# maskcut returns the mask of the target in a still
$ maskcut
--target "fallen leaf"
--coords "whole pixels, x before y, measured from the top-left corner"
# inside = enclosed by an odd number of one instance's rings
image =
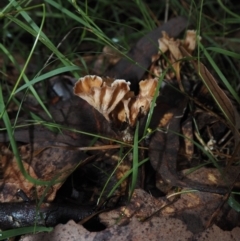
[[[172,37],[176,37],[186,28],[188,23],[186,19],[182,17],[177,17],[170,20],[166,23],[151,32],[139,40],[136,44],[129,52],[127,55],[129,59],[123,58],[114,66],[110,69],[106,71],[105,75],[116,78],[126,79],[131,82],[131,87],[134,91],[138,89],[138,82],[142,79],[144,74],[152,63],[152,56],[158,52],[158,40],[164,30],[168,35]]]
[[[239,240],[240,232],[240,228],[238,227],[235,228],[231,231],[224,231],[215,225],[214,225],[203,232],[194,236],[193,241],[203,241],[207,240],[216,241],[227,241],[225,240],[237,241]]]
[[[21,241],[40,241],[44,240],[59,241],[63,241],[67,240],[72,241],[77,240],[92,241],[97,240],[102,241],[106,240],[111,241],[121,241],[125,240],[134,241],[157,240],[162,240],[175,241],[177,236],[179,241],[189,240],[191,238],[192,234],[180,220],[172,218],[167,218],[163,217],[161,218],[154,217],[150,221],[146,222],[140,222],[134,217],[129,224],[124,226],[114,226],[110,228],[100,232],[90,232],[85,229],[81,226],[70,220],[66,225],[58,224],[52,232],[46,234],[42,233],[33,235],[29,235],[22,238]]]
[[[1,187],[0,202],[10,202],[23,201],[16,195],[19,189],[25,193],[30,200],[35,200],[45,194],[45,201],[52,201],[55,197],[57,191],[65,180],[82,160],[86,159],[86,156],[83,151],[71,150],[66,151],[65,146],[61,143],[54,143],[55,147],[52,144],[52,142],[45,141],[44,143],[35,143],[34,146],[27,146],[21,148],[21,153],[23,165],[28,174],[32,177],[39,180],[50,181],[56,179],[60,181],[59,183],[55,184],[45,193],[46,186],[35,185],[26,179],[21,172],[11,151],[5,147],[2,147],[1,152],[1,160],[3,172],[3,177],[1,181]]]

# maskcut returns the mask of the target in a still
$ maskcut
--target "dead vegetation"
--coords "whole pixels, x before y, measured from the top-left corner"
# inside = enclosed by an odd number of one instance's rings
[[[29,89],[33,86],[39,94],[27,97],[21,91],[11,92],[14,100],[10,98],[1,105],[0,158],[1,162],[0,227],[2,231],[2,237],[14,236],[3,231],[20,230],[20,234],[28,233],[20,228],[33,227],[32,231],[42,227],[54,227],[50,233],[41,233],[22,236],[20,240],[74,240],[79,237],[83,240],[177,240],[203,240],[207,239],[216,240],[238,240],[239,232],[239,209],[238,196],[240,185],[239,150],[239,113],[238,102],[226,88],[222,87],[214,72],[204,65],[198,55],[199,48],[205,51],[203,38],[194,30],[187,30],[187,20],[182,17],[174,17],[137,41],[126,56],[121,56],[111,47],[108,55],[99,54],[85,59],[94,65],[91,73],[75,79],[70,72],[46,78],[49,99],[47,112],[44,108],[45,103],[36,102],[36,98],[43,89],[41,79],[25,83]],[[8,77],[1,79],[2,83],[7,82],[14,90],[15,80],[13,76],[19,74],[13,65],[2,72]],[[2,87],[2,94],[8,93],[5,83]],[[17,113],[18,118],[9,118]],[[22,111],[17,112],[19,103]]]

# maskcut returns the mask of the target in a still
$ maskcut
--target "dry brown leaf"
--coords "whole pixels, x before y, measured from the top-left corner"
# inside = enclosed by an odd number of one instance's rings
[[[110,228],[100,232],[90,232],[85,229],[81,226],[70,220],[66,225],[58,224],[53,231],[47,234],[42,233],[34,235],[29,235],[22,238],[21,241],[40,241],[44,240],[59,241],[72,241],[76,240],[89,241],[93,241],[95,240],[102,241],[106,240],[111,241],[126,241],[124,240],[133,241],[160,240],[176,241],[177,236],[179,241],[187,241],[193,234],[185,228],[187,227],[179,220],[172,218],[167,218],[163,217],[159,218],[155,217],[147,222],[140,222],[134,217],[129,224],[124,226],[114,226]]]
[[[126,205],[112,211],[106,212],[99,215],[101,222],[108,227],[115,225],[125,225],[130,222],[131,218],[135,217],[142,221],[148,220],[148,218],[157,217],[172,217],[177,218],[187,225],[187,229],[194,233],[198,233],[205,230],[206,226],[212,215],[222,202],[224,196],[216,194],[204,192],[186,192],[190,190],[186,189],[180,190],[184,193],[176,197],[178,197],[175,201],[171,198],[168,199],[164,197],[160,198],[156,198],[141,189],[136,189],[130,202]]]
[[[174,203],[161,210],[161,213],[155,212],[159,209],[167,202],[160,200],[153,197],[148,193],[140,189],[136,189],[131,202],[125,207],[123,207],[116,212],[116,210],[100,214],[108,228],[99,232],[90,232],[73,221],[69,221],[66,225],[61,224],[57,225],[51,233],[41,233],[33,235],[27,235],[20,240],[23,241],[36,241],[49,240],[53,241],[70,240],[68,241],[79,240],[90,241],[97,240],[101,241],[105,240],[114,241],[127,240],[131,241],[162,240],[172,241],[179,240],[185,241],[206,240],[238,240],[240,228],[236,228],[231,231],[223,231],[216,226],[204,230],[204,226],[211,214],[212,210],[216,208],[222,200],[222,196],[210,193],[198,192],[188,193],[184,194]],[[156,215],[147,220],[145,218],[155,213]],[[139,222],[139,220],[146,220],[145,222]],[[168,216],[175,216],[176,218]],[[206,237],[211,237],[210,239]]]
[[[158,211],[167,204],[167,200],[165,198],[161,199],[157,199],[155,198],[145,191],[141,189],[135,189],[130,202],[126,205],[108,212],[104,212],[99,215],[100,221],[105,225],[108,227],[115,225],[122,225],[130,222],[130,221],[133,216],[138,218],[138,220],[145,220]]]
[[[238,188],[240,187],[240,183],[235,181],[238,176],[239,171],[240,173],[240,167],[236,166],[230,166],[226,168],[222,168],[222,170],[224,174],[222,175],[220,171],[216,168],[212,168],[202,167],[186,176],[187,175],[185,174],[189,172],[188,168],[181,172],[186,178],[188,182],[192,182],[196,183],[196,185],[201,183],[202,184],[208,186],[215,186],[217,191],[217,188],[230,186],[234,183],[235,183],[234,187]]]
[[[171,19],[169,21],[163,24],[159,27],[150,32],[145,36],[138,41],[130,51],[127,56],[129,58],[123,58],[114,66],[104,74],[111,77],[118,77],[116,78],[126,79],[131,82],[131,86],[133,90],[136,90],[140,80],[143,78],[144,74],[151,64],[152,62],[152,56],[156,54],[158,50],[158,40],[164,30],[169,36],[173,37],[177,37],[188,25],[188,21],[183,17],[179,16]],[[133,60],[130,62],[129,60]]]
[[[104,241],[106,240],[111,241],[126,241],[124,240],[133,241],[159,240],[176,241],[204,241],[208,240],[215,241],[227,241],[225,240],[237,241],[239,240],[240,230],[239,226],[235,228],[231,231],[224,231],[214,225],[213,227],[207,229],[203,232],[198,234],[193,235],[180,220],[173,218],[155,217],[148,222],[140,222],[134,217],[129,224],[121,227],[115,226],[100,232],[90,232],[88,231],[80,225],[77,224],[73,221],[69,221],[66,225],[61,224],[57,225],[53,231],[49,233],[41,233],[33,235],[26,235],[19,240],[24,241],[40,241],[44,240],[49,241],[73,241],[77,240],[82,241],[95,241],[93,240]]]
[[[215,241],[225,241],[229,240],[234,241],[238,241],[240,236],[240,228],[238,227],[235,228],[231,231],[224,231],[215,225],[212,226],[212,227],[199,234],[195,235],[194,236],[193,241],[204,241],[208,240]]]
[[[0,151],[0,155],[2,163],[3,174],[3,178],[1,181],[1,185],[0,202],[9,202],[24,201],[15,195],[20,188],[27,196],[30,200],[34,200],[45,194],[45,201],[52,201],[55,197],[57,191],[61,186],[64,181],[71,173],[81,160],[82,152],[75,150],[70,150],[66,151],[65,146],[61,143],[54,143],[56,147],[51,146],[51,142],[47,142],[34,144],[32,148],[29,145],[21,147],[20,153],[22,157],[22,164],[29,175],[38,180],[50,181],[57,177],[60,182],[54,185],[44,194],[44,192],[47,186],[43,186],[35,185],[26,179],[21,172],[11,151],[4,146]]]
[[[2,146],[0,155],[3,174],[0,187],[1,187],[0,198],[0,202],[10,202],[23,201],[16,195],[19,189],[20,189],[29,195],[29,199],[31,196],[34,193],[35,189],[34,184],[26,180],[24,176],[22,174],[17,164],[17,162],[12,153],[8,148]],[[37,179],[37,176],[32,167],[27,163],[23,162],[24,167],[33,178]]]
[[[177,200],[170,205],[163,209],[159,215],[167,217],[174,217],[179,219],[187,225],[187,229],[194,233],[198,233],[204,231],[215,210],[220,206],[223,201],[223,196],[218,194],[211,193],[205,192],[192,191],[192,192],[187,189],[182,189],[183,194],[181,194]]]

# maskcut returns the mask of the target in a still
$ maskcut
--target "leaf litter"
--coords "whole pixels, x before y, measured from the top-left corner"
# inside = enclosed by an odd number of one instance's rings
[[[131,200],[117,203],[114,197],[108,204],[113,210],[99,215],[100,220],[107,228],[99,232],[90,232],[72,220],[65,224],[58,224],[50,234],[41,233],[24,237],[20,240],[74,240],[77,236],[85,240],[144,240],[152,238],[152,240],[183,240],[201,240],[213,236],[212,240],[219,239],[219,235],[236,240],[239,232],[237,211],[228,208],[226,196],[239,187],[239,167],[234,163],[238,155],[239,135],[236,125],[238,113],[227,95],[204,65],[190,57],[200,38],[195,31],[187,31],[184,40],[173,39],[186,27],[185,20],[180,18],[170,21],[156,32],[149,33],[159,45],[159,50],[150,46],[144,37],[128,54],[145,67],[146,72],[130,64],[123,58],[108,69],[105,73],[124,80],[111,85],[125,84],[125,90],[116,103],[112,102],[114,91],[101,82],[99,86],[87,86],[83,95],[78,93],[79,97],[70,97],[72,101],[57,101],[51,111],[56,122],[72,128],[55,134],[45,128],[36,126],[32,131],[34,139],[28,138],[29,129],[16,130],[14,136],[19,143],[35,143],[27,147],[31,151],[25,151],[28,158],[23,158],[24,166],[33,177],[42,180],[50,180],[60,174],[62,182],[52,187],[50,194],[44,194],[44,202],[52,203],[60,186],[70,185],[65,180],[69,175],[76,187],[76,195],[71,191],[70,197],[79,203],[96,203],[98,197],[106,198],[109,191],[132,167],[132,157],[129,151],[132,138],[127,138],[127,133],[133,136],[137,119],[140,123],[140,135],[142,135],[153,96],[153,91],[143,98],[136,84],[145,79],[146,81],[161,77],[165,70],[167,71],[155,105],[151,123],[148,129],[148,135],[139,148],[141,158],[149,157],[151,165],[147,166],[139,177],[137,186]],[[42,194],[42,187],[30,184],[19,175],[12,181],[16,167],[11,151],[2,145],[1,156],[10,163],[10,167],[5,169],[2,161],[3,177],[1,182],[7,195],[1,197],[1,202],[20,202],[15,193],[19,188],[32,200],[38,199]],[[101,149],[101,146],[111,145],[114,140],[121,142],[122,148],[118,150]],[[73,127],[83,131],[101,135],[92,143],[92,137],[72,131]],[[123,196],[128,190],[128,183],[115,191],[115,196]],[[136,50],[139,45],[142,49],[153,48],[147,55],[145,51],[140,58]],[[88,145],[100,148],[84,152],[76,149]],[[47,117],[40,111],[36,112],[44,121],[48,121]],[[230,219],[235,221],[230,223],[228,229],[233,231],[223,231]],[[101,80],[101,77],[87,76],[89,80]],[[6,136],[0,135],[1,142],[9,141]],[[179,29],[173,30],[177,20]],[[83,77],[76,84],[84,83]],[[103,193],[105,183],[109,184]],[[209,228],[209,222],[216,223]],[[118,92],[122,91],[122,87],[118,86]],[[122,68],[128,64],[130,68]],[[93,180],[95,174],[98,181]],[[52,140],[46,142],[46,137]],[[134,93],[129,94],[130,88]],[[29,108],[29,102],[25,106]],[[140,148],[145,147],[148,151]]]

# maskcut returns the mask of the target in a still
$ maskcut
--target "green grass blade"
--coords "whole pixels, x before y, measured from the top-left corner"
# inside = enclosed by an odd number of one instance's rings
[[[50,181],[43,181],[32,178],[27,172],[24,168],[20,155],[18,149],[16,142],[13,135],[13,131],[10,120],[8,114],[5,110],[5,106],[2,93],[2,87],[0,84],[0,113],[2,116],[3,121],[6,128],[7,132],[14,156],[16,159],[19,169],[25,178],[32,183],[38,185],[47,185],[52,182]]]
[[[33,86],[30,85],[29,88],[32,93],[38,102],[42,107],[49,117],[52,118],[50,113],[42,101],[40,97],[36,91]],[[22,76],[24,80],[28,85],[29,81],[27,77],[21,69],[21,73],[10,95],[6,104],[7,105],[9,104],[14,94],[15,89],[16,89],[20,82]],[[4,50],[3,51],[8,57],[15,66],[19,66],[18,65],[14,58],[8,50],[0,43],[0,49]],[[3,111],[0,115],[0,119],[1,117],[4,112]]]
[[[166,74],[169,69],[167,68],[162,74],[159,79],[158,82],[151,104],[148,114],[147,120],[144,128],[144,132],[143,136],[147,136],[146,135],[148,131],[149,125],[150,125],[153,113],[156,103],[156,102],[158,95],[159,90],[160,92],[160,87],[164,78]]]
[[[234,17],[238,19],[240,19],[240,15],[235,14],[235,13],[230,10],[223,4],[221,0],[217,0],[217,1],[222,8],[223,8],[225,12]]]
[[[210,64],[211,64],[213,68],[228,90],[239,104],[240,104],[240,98],[236,92],[233,88],[230,83],[223,74],[221,70],[219,68],[215,62],[212,58],[211,56],[201,43],[199,43],[199,45],[205,56],[208,60]]]
[[[37,77],[30,81],[18,88],[15,92],[15,94],[27,88],[28,88],[33,85],[43,80],[45,80],[54,76],[61,74],[65,72],[69,72],[77,70],[80,70],[80,67],[76,66],[65,66],[67,67],[63,67],[50,71],[49,72]]]
[[[116,166],[112,172],[108,177],[107,181],[105,182],[104,186],[101,191],[101,194],[99,195],[98,202],[98,204],[101,199],[104,193],[104,192],[106,189],[113,176],[117,170],[118,168],[121,164],[124,159],[129,153],[132,150],[130,150],[122,157],[123,152],[123,148],[122,145],[119,151],[119,158],[121,158],[121,159]],[[107,175],[106,171],[105,174]]]
[[[24,11],[23,10],[16,1],[13,0],[12,3],[26,21],[28,24],[28,25],[17,19],[15,16],[7,15],[7,19],[8,18],[13,22],[14,22],[18,25],[23,29],[28,32],[35,37],[36,37],[38,33],[40,33],[39,40],[40,41],[49,49],[54,53],[63,64],[67,66],[69,65],[73,65],[72,62],[67,59],[55,46],[50,40],[39,28],[32,18]]]
[[[146,3],[141,0],[135,0],[135,2],[143,17],[144,22],[143,20],[144,28],[148,30],[149,31],[150,31],[156,27],[155,23],[152,17],[153,16],[150,16],[148,9],[146,5],[148,4]]]
[[[15,93],[15,91],[20,83],[21,80],[24,75],[25,77],[24,79],[27,84],[29,83],[28,79],[24,74],[27,67],[29,63],[35,49],[39,39],[43,26],[45,19],[45,6],[46,5],[42,4],[43,10],[43,16],[39,30],[39,31],[37,34],[30,52],[24,65],[23,69],[22,69],[18,78],[8,99],[7,104],[7,106],[10,102],[12,98]],[[52,118],[50,113],[42,101],[40,97],[36,91],[33,87],[34,86],[29,86],[29,88],[32,93],[38,102],[42,107],[49,117]],[[0,45],[1,48],[7,52],[6,54],[9,56],[10,56],[10,54],[3,45]]]
[[[240,203],[235,199],[234,195],[230,195],[229,200],[228,198],[228,203],[230,207],[232,207],[235,211],[240,212]]]
[[[138,175],[138,171],[139,155],[138,156],[139,152],[138,144],[139,142],[138,138],[139,126],[139,121],[137,121],[137,123],[134,135],[133,155],[132,173],[132,181],[130,189],[129,197],[129,201],[131,198],[137,183]]]
[[[232,57],[238,59],[240,59],[240,54],[230,51],[217,47],[209,47],[204,49],[209,50],[216,52],[217,53],[223,54],[223,55]]]
[[[130,176],[128,175],[131,175],[133,170],[132,169],[128,171],[123,175],[123,176],[114,186],[110,192],[109,191],[108,197],[110,197],[114,194],[115,190],[119,187],[124,180]],[[137,165],[138,168],[149,160],[149,158],[147,158],[138,163],[138,167]]]
[[[0,240],[5,240],[9,238],[25,234],[40,232],[50,232],[54,229],[50,227],[36,226],[38,227],[31,226],[33,227],[26,227],[20,228],[4,231],[0,231]]]
[[[15,141],[13,133],[14,133],[14,130],[11,124],[8,114],[5,110],[6,110],[6,107],[4,103],[2,92],[2,85],[0,85],[0,113],[2,117],[4,123],[9,139],[9,140],[12,150],[14,156],[20,171],[25,178],[27,180],[32,183],[36,185],[45,186],[47,186],[62,182],[64,180],[56,180],[59,175],[52,179],[54,180],[47,181],[39,180],[32,177],[28,174],[23,165],[19,151],[17,145],[16,141]]]

